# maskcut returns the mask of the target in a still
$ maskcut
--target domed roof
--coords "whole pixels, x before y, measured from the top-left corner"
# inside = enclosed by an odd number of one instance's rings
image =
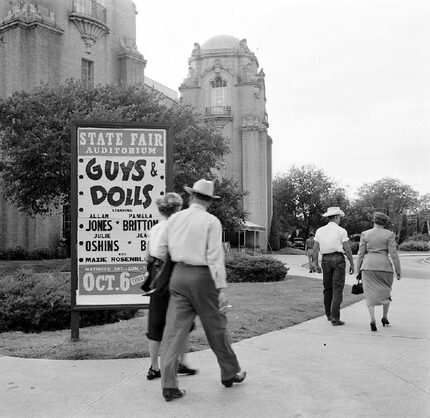
[[[238,48],[241,41],[237,38],[229,35],[218,35],[213,37],[212,37],[202,44],[201,48],[204,49],[229,49]]]

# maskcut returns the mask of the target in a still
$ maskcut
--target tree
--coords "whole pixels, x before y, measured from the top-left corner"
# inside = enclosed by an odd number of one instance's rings
[[[400,244],[407,238],[408,234],[408,223],[406,214],[403,214],[401,217],[401,225],[399,234],[398,239],[398,244]]]
[[[430,220],[430,193],[427,193],[419,197],[419,202],[417,214],[417,233],[428,234],[428,230],[427,221]]]
[[[70,202],[70,156],[71,120],[84,120],[146,122],[163,122],[172,124],[174,141],[174,190],[183,194],[183,186],[192,184],[201,177],[213,179],[212,169],[228,150],[225,140],[213,127],[205,123],[204,119],[193,111],[191,107],[179,105],[167,106],[162,103],[160,94],[148,90],[142,85],[122,87],[108,85],[89,89],[78,81],[69,81],[55,88],[44,85],[29,92],[17,92],[13,96],[0,100],[0,149],[2,157],[0,161],[0,170],[4,183],[5,195],[21,210],[31,215],[49,213],[53,208]],[[229,181],[221,183],[228,189],[224,192],[233,200],[242,198],[237,186]],[[228,206],[228,201],[224,212],[219,209],[220,219],[228,224],[222,213],[230,214],[238,205]],[[244,220],[244,212],[239,210],[235,215],[239,219]]]
[[[345,212],[345,216],[342,220],[342,226],[347,230],[350,235],[355,234],[359,234],[363,231],[372,228],[373,224],[373,220],[372,213],[367,210],[363,210],[361,206],[353,202],[347,209]]]
[[[427,193],[419,197],[419,203],[418,208],[419,212],[423,212],[430,213],[430,193]]]
[[[346,197],[344,190],[336,185],[321,169],[318,169],[311,165],[298,167],[294,165],[286,174],[276,177],[273,183],[274,210],[284,231],[299,228],[304,229],[306,236],[310,230],[314,230],[323,224],[323,219],[321,216],[329,206],[343,206],[343,209],[349,203]]]
[[[280,250],[280,243],[279,230],[278,223],[276,217],[277,216],[272,216],[271,229],[270,227],[269,243],[271,250],[276,251]]]
[[[428,234],[429,232],[428,225],[428,221],[424,221],[423,224],[422,230],[422,234]]]
[[[418,204],[418,197],[419,193],[411,188],[411,186],[401,183],[398,179],[384,178],[373,183],[366,183],[358,189],[358,198],[355,204],[361,208],[363,212],[373,213],[375,211],[380,211],[385,213],[390,216],[398,232],[402,214],[409,210],[415,210]]]
[[[219,195],[221,198],[213,201],[209,208],[209,212],[213,214],[221,220],[223,228],[232,231],[238,231],[243,224],[247,214],[243,207],[243,198],[247,193],[240,192],[237,182],[231,179],[223,178],[221,182],[217,181],[215,183],[215,195]]]

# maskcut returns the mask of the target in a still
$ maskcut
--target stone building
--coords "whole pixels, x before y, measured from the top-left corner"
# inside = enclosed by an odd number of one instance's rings
[[[89,85],[106,84],[116,84],[125,85],[144,81],[145,58],[136,48],[136,7],[131,0],[29,0],[0,0],[0,97],[8,96],[19,90],[29,90],[43,83],[56,85],[70,78],[80,79]],[[21,214],[0,196],[0,248],[9,248],[19,245],[29,249],[46,247],[55,248],[62,238],[63,214],[59,212],[47,217],[30,218]],[[150,88],[156,88],[152,79]]]
[[[255,245],[262,250],[266,250],[272,215],[272,141],[268,133],[268,120],[266,109],[265,74],[259,67],[257,57],[248,47],[245,39],[241,40],[231,36],[222,35],[211,38],[201,45],[196,43],[189,59],[189,74],[180,87],[182,102],[193,105],[209,121],[213,121],[229,142],[230,152],[220,166],[220,175],[235,179],[242,190],[249,193],[244,199],[244,208],[249,213],[248,221],[240,238],[240,246],[244,243],[249,247]]]

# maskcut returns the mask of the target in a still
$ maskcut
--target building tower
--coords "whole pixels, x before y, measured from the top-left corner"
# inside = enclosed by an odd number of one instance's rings
[[[221,35],[211,38],[201,45],[196,43],[189,59],[189,74],[180,87],[182,102],[193,106],[209,120],[213,121],[229,142],[230,153],[225,156],[224,166],[221,175],[236,180],[242,191],[248,192],[244,199],[244,208],[249,213],[243,240],[251,247],[256,236],[258,248],[266,251],[272,213],[272,141],[268,133],[268,120],[266,110],[265,77],[263,70],[259,70],[258,60],[248,47],[245,39],[241,40],[231,36]]]

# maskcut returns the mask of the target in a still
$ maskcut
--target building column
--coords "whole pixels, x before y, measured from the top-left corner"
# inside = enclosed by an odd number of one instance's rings
[[[266,231],[260,231],[258,244],[261,250],[267,250],[267,245],[268,235],[270,230],[267,200],[268,192],[267,141],[267,128],[257,119],[245,119],[242,124],[242,176],[243,190],[250,193],[244,197],[244,208],[249,213],[248,217],[249,221],[264,227]]]
[[[119,82],[120,86],[129,85],[139,83],[144,83],[144,70],[146,66],[146,61],[143,57],[143,55],[139,53],[135,45],[129,45],[124,42],[121,42],[121,52],[118,56],[119,66]]]

